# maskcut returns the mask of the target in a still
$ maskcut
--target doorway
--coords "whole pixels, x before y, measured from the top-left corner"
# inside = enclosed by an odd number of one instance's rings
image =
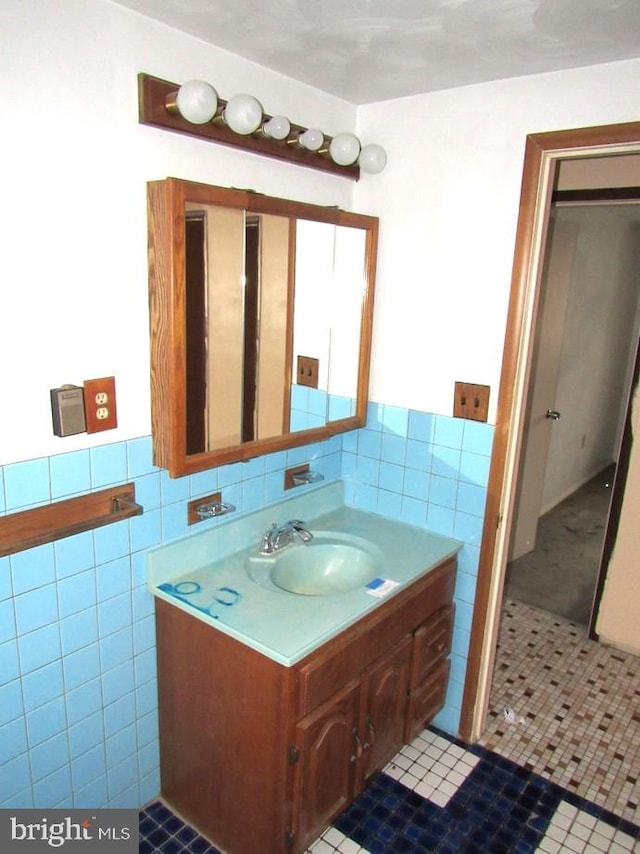
[[[640,153],[640,122],[628,124],[530,135],[526,143],[520,210],[516,239],[512,284],[490,473],[468,662],[460,724],[460,734],[464,740],[477,740],[485,725],[494,663],[519,463],[523,440],[528,385],[531,374],[535,324],[539,304],[543,251],[547,239],[550,205],[559,162],[564,160]]]
[[[562,189],[554,194],[543,266],[535,339],[505,585],[505,597],[539,608],[588,627],[594,639],[598,597],[606,571],[603,546],[628,403],[638,335],[638,270],[640,266],[640,206],[630,199],[623,204],[614,203],[600,187],[610,172],[601,158],[592,158],[583,171],[584,179],[598,186],[598,190],[570,191],[573,201],[566,203]],[[619,167],[620,179],[630,184],[640,176],[640,157],[624,158],[628,171]],[[560,160],[558,183],[562,186],[563,164]]]

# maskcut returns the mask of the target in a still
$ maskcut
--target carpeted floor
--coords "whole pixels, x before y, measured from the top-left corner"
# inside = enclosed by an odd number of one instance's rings
[[[563,617],[581,625],[588,625],[612,490],[615,467],[610,466],[546,514],[540,519],[535,550],[508,564],[505,586],[505,596]]]

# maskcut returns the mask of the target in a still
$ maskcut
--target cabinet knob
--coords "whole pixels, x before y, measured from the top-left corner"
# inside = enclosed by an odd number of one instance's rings
[[[352,730],[352,732],[356,746],[356,752],[355,757],[351,757],[351,762],[358,760],[362,757],[363,751],[363,747],[362,742],[359,736],[355,727]]]

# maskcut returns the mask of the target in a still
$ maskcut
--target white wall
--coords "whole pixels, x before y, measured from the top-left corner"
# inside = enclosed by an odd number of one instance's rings
[[[283,112],[301,124],[317,124],[329,133],[355,129],[356,111],[352,105],[294,82],[104,0],[4,0],[0,7],[0,66],[5,83],[2,142],[3,179],[0,206],[3,281],[0,293],[0,345],[4,398],[0,428],[0,464],[59,453],[150,434],[146,232],[146,181],[171,176],[238,187],[352,209],[353,181],[138,125],[137,74],[142,71],[177,82],[196,77],[210,80],[223,98],[244,90],[260,98],[267,112]],[[59,439],[52,435],[49,388],[108,375],[116,375],[119,424],[117,431]]]
[[[628,401],[630,373],[635,357],[638,323],[638,270],[640,259],[640,233],[636,224],[620,216],[621,208],[609,205],[605,207],[596,206],[562,207],[557,210],[557,217],[577,224],[579,228],[569,294],[556,396],[551,405],[562,413],[562,418],[552,426],[541,513],[547,512],[617,458]]]
[[[526,134],[537,132],[638,120],[640,104],[637,87],[640,59],[443,91],[359,108],[358,131],[363,138],[374,138],[389,151],[388,168],[373,181],[357,185],[354,203],[381,216],[379,267],[371,395],[372,399],[451,415],[455,379],[491,385],[490,421],[494,421],[515,236]]]

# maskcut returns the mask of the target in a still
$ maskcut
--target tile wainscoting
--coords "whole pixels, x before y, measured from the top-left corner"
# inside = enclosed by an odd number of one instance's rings
[[[493,429],[488,425],[371,403],[366,428],[311,445],[173,480],[151,464],[151,438],[147,437],[0,466],[0,513],[6,514],[132,480],[145,514],[0,559],[0,808],[57,807],[137,807],[157,796],[159,789],[155,641],[152,597],[145,588],[145,561],[147,549],[188,533],[186,505],[190,499],[219,490],[242,514],[283,498],[283,470],[308,461],[329,480],[344,479],[347,503],[463,540],[456,592],[456,613],[451,680],[446,704],[435,723],[445,731],[456,734],[461,705]],[[226,521],[213,519],[199,524],[220,525]]]

